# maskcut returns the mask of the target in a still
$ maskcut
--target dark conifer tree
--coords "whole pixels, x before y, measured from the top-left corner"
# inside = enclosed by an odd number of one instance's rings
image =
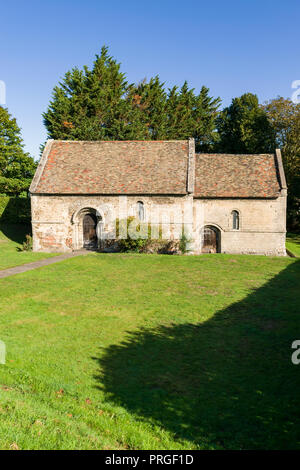
[[[113,58],[109,56],[107,48],[103,47],[100,56],[97,56],[90,71],[86,66],[80,71],[77,67],[66,73],[62,81],[54,88],[52,98],[47,111],[43,115],[49,138],[68,140],[141,140],[186,139],[190,137],[195,137],[198,150],[208,150],[214,142],[215,136],[215,121],[220,100],[209,97],[207,88],[203,87],[198,96],[185,82],[179,91],[176,86],[169,90],[165,90],[165,84],[161,82],[158,76],[137,84],[128,84],[124,75],[120,70],[120,65]]]

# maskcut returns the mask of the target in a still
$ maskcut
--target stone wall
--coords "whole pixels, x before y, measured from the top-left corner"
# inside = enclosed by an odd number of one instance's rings
[[[180,239],[182,224],[184,224],[187,236],[192,239],[191,250],[196,254],[201,253],[201,235],[204,225],[215,226],[220,232],[220,251],[224,253],[235,253],[277,255],[285,256],[285,236],[286,192],[282,189],[281,196],[276,199],[193,199],[193,195],[181,196],[93,196],[87,195],[61,196],[32,194],[31,199],[32,213],[33,251],[56,252],[66,252],[82,248],[83,244],[82,221],[85,211],[89,209],[98,210],[101,231],[109,238],[114,238],[115,217],[122,219],[129,215],[135,215],[137,201],[143,201],[145,210],[145,222],[150,220],[163,228],[163,238]],[[232,230],[232,210],[239,211],[240,225],[239,230]]]
[[[43,195],[34,194],[31,196],[32,218],[33,244],[34,251],[54,251],[65,252],[83,248],[82,218],[86,210],[91,209],[98,211],[99,219],[102,219],[101,229],[105,236],[111,239],[115,238],[115,218],[123,219],[128,215],[136,215],[136,205],[139,200],[144,203],[145,215],[145,221],[152,220],[158,226],[162,228],[162,237],[168,239],[179,239],[181,235],[180,231],[183,219],[187,227],[187,231],[191,234],[192,228],[193,200],[191,196],[101,196],[79,195],[69,196]]]
[[[194,216],[194,225],[196,227],[196,234],[205,225],[210,225],[214,226],[220,230],[221,244],[221,252],[228,253],[275,255],[285,256],[286,210],[286,192],[283,190],[280,197],[273,199],[195,199],[194,203],[194,207],[202,207],[202,219],[200,224]],[[238,211],[240,222],[239,230],[233,230],[232,225],[232,211]],[[195,252],[201,252],[201,240],[196,235]]]

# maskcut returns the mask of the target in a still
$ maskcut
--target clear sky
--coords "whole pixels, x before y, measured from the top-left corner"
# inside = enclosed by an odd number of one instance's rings
[[[39,155],[39,145],[47,138],[41,115],[48,105],[52,90],[67,70],[75,66],[91,65],[95,54],[100,52],[102,44],[109,46],[109,51],[122,65],[122,71],[126,73],[129,81],[133,82],[159,74],[167,86],[180,85],[185,80],[198,91],[203,84],[208,87],[212,96],[221,96],[223,106],[230,104],[232,98],[246,92],[256,93],[261,102],[277,96],[291,97],[291,82],[300,79],[299,47],[300,43],[300,0],[184,0],[152,0],[148,2],[141,0],[14,0],[0,3],[0,79],[6,83],[6,105],[21,126],[26,148],[36,159]]]

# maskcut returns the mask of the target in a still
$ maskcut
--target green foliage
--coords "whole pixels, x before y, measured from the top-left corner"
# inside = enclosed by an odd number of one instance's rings
[[[26,197],[20,197],[0,196],[0,220],[1,222],[17,224],[16,223],[26,224],[30,224],[31,220],[31,215],[30,198]]]
[[[22,251],[32,251],[33,247],[33,243],[32,236],[26,233],[25,240],[22,245],[21,250]]]
[[[281,148],[283,161],[288,187],[287,225],[290,230],[300,231],[300,104],[294,104],[291,100],[280,97],[272,100],[263,105],[259,105],[257,96],[249,93],[233,100],[231,105],[223,110],[217,120],[217,125],[219,136],[219,141],[216,146],[217,151],[233,153],[255,153],[274,152],[275,148]]]
[[[19,195],[23,193],[24,192],[28,192],[31,183],[31,179],[8,178],[0,176],[0,194],[15,195]]]
[[[120,71],[120,65],[112,58],[108,54],[107,48],[102,47],[101,57],[97,55],[91,71],[86,66],[81,70],[75,68],[65,74],[63,81],[54,88],[52,98],[48,110],[44,115],[44,121],[50,137],[56,139],[83,140],[107,140],[113,138],[114,129],[119,127],[119,132],[122,133],[122,127],[126,127],[126,123],[122,123],[122,115],[127,115],[122,98],[126,93],[127,85],[124,75]]]
[[[20,129],[17,124],[15,119],[11,117],[11,116],[6,109],[0,106],[0,193],[17,194],[23,191],[27,191],[35,170],[36,168],[36,164],[31,156],[23,150],[23,142],[20,133]]]
[[[150,224],[146,223],[142,223],[138,221],[135,217],[129,217],[126,219],[116,220],[116,233],[118,240],[118,245],[121,252],[139,252],[143,250],[151,238],[151,229]],[[122,230],[121,225],[126,227],[127,238],[119,238]],[[139,233],[142,235],[132,238],[130,229],[133,225],[138,235]]]
[[[75,68],[66,73],[62,81],[54,88],[51,101],[47,110],[43,115],[49,138],[58,139],[81,140],[154,140],[195,138],[198,149],[208,149],[215,140],[215,121],[220,100],[209,97],[207,88],[203,87],[198,95],[184,83],[179,91],[176,87],[166,90],[164,85],[157,76],[146,82],[145,80],[138,84],[128,84],[124,74],[120,72],[120,65],[108,53],[108,49],[103,47],[100,56],[96,56],[91,70],[85,66],[82,70]]]
[[[275,131],[276,143],[276,147],[281,149],[283,162],[288,186],[288,216],[287,220],[289,229],[300,231],[300,104],[294,104],[291,100],[280,97],[265,103],[263,108],[267,115],[269,120]]]
[[[251,93],[247,93],[238,98],[233,99],[231,105],[222,111],[217,119],[217,128],[219,136],[219,140],[216,146],[216,151],[227,153],[264,153],[273,152],[275,148],[275,135],[273,127],[269,121],[266,112],[259,105],[257,96]]]
[[[182,254],[184,254],[188,252],[187,246],[190,240],[188,238],[184,232],[183,232],[180,239],[179,247]]]
[[[203,86],[199,94],[195,94],[194,89],[189,89],[186,81],[180,89],[176,86],[166,91],[163,83],[161,83],[158,76],[147,82],[143,82],[130,88],[129,98],[137,114],[137,121],[143,124],[144,132],[142,138],[156,140],[166,140],[187,139],[190,137],[195,137],[196,151],[207,150],[212,146],[216,137],[215,130],[215,121],[220,100],[211,98],[208,96],[209,89]]]
[[[138,238],[136,239],[127,238],[125,239],[121,239],[119,242],[119,248],[121,252],[140,252],[145,246],[147,242],[147,239]]]

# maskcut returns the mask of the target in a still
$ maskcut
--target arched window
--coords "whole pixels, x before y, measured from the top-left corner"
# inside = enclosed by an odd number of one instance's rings
[[[138,201],[137,204],[137,214],[140,221],[144,221],[145,214],[144,207],[144,203],[142,201]]]
[[[235,210],[233,211],[232,212],[232,226],[233,230],[239,230],[240,221],[239,220],[239,212]]]

